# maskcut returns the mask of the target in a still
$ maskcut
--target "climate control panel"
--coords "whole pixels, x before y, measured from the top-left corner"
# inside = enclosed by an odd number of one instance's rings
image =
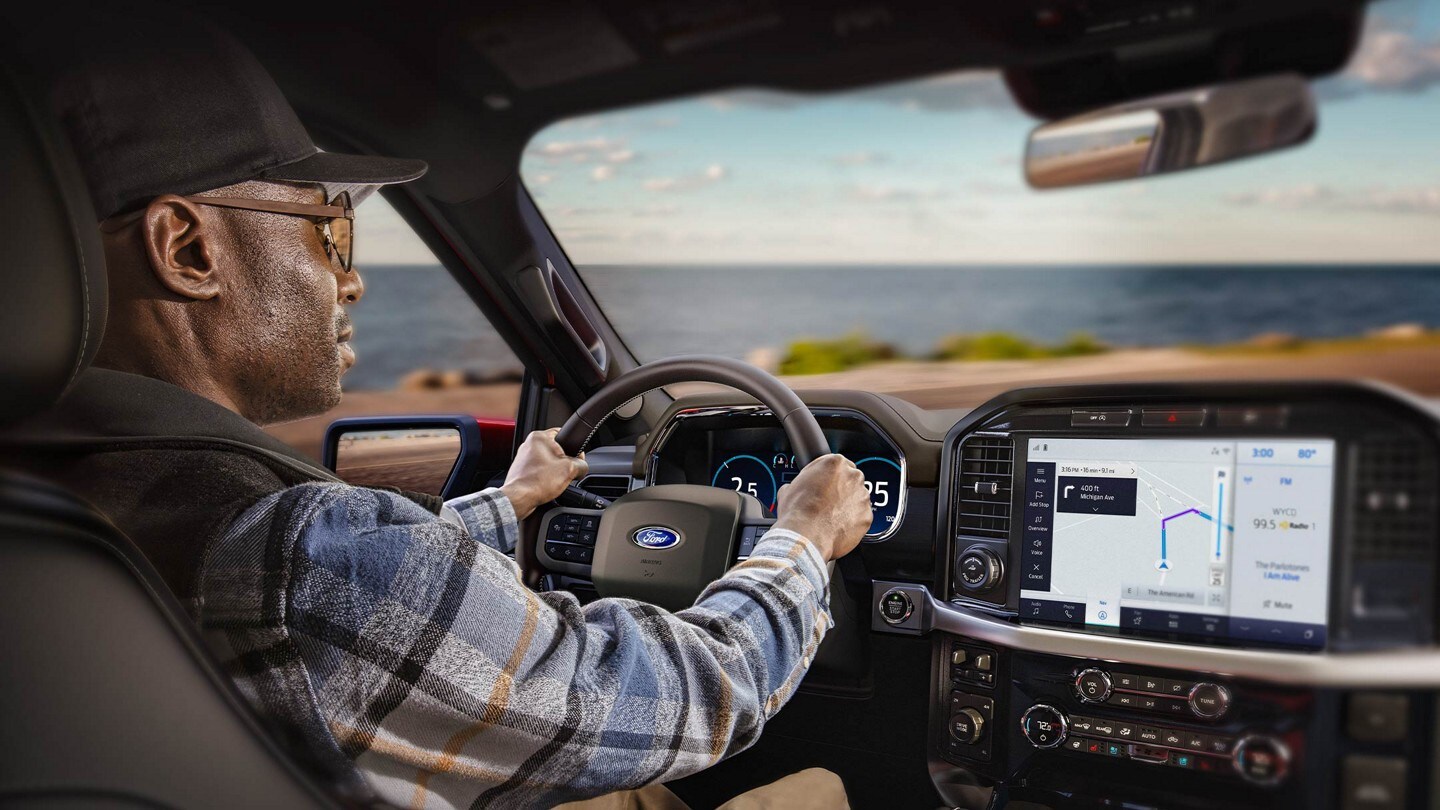
[[[1278,738],[1262,734],[1249,734],[1239,737],[1110,718],[1073,715],[1049,704],[1035,704],[1026,709],[1020,716],[1020,730],[1025,739],[1037,750],[1055,749],[1224,775],[1234,775],[1256,784],[1278,785],[1288,774],[1291,757],[1288,746]]]
[[[1188,810],[1221,805],[1238,808],[1318,807],[1308,781],[1315,766],[1313,736],[1317,724],[1334,718],[1334,703],[1322,706],[1320,692],[1269,683],[1232,679],[1213,674],[1018,651],[953,635],[935,646],[939,705],[930,728],[941,758],[964,770],[1010,786],[1043,802],[1047,790],[1063,796],[1072,790],[1110,796],[1118,807],[1128,802],[1141,806],[1181,788],[1190,802],[1174,805]]]

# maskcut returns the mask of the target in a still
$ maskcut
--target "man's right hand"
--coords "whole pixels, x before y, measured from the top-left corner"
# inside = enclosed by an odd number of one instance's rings
[[[777,522],[774,527],[796,532],[813,542],[827,561],[844,556],[858,544],[873,522],[869,495],[865,488],[863,475],[851,461],[838,454],[831,454],[816,459],[806,466],[792,482],[782,487],[778,494]]]

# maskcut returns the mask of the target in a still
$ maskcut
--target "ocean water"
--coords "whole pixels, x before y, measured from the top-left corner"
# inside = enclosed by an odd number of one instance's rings
[[[645,360],[681,353],[713,353],[744,359],[760,348],[782,351],[789,342],[806,337],[837,337],[858,329],[914,355],[927,353],[942,337],[959,332],[1006,331],[1043,341],[1059,341],[1080,330],[1116,346],[1148,347],[1242,341],[1263,333],[1284,333],[1304,337],[1341,337],[1407,322],[1440,329],[1440,265],[1429,267],[1159,267],[1153,268],[1065,267],[876,267],[748,266],[739,267],[591,266],[580,274],[632,350]],[[455,369],[488,375],[519,367],[512,354],[442,268],[365,267],[366,297],[354,311],[358,364],[345,381],[350,390],[388,388],[413,368]]]

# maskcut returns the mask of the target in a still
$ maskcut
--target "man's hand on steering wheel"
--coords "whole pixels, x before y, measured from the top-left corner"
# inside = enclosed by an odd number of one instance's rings
[[[829,454],[816,459],[805,467],[794,480],[779,490],[776,528],[794,531],[814,543],[824,559],[828,561],[844,556],[857,546],[872,523],[871,499],[864,486],[864,476],[854,463],[839,454]]]
[[[509,470],[501,490],[510,501],[518,519],[523,520],[532,514],[538,507],[559,497],[571,482],[578,480],[588,473],[588,465],[582,452],[578,457],[569,457],[554,439],[560,429],[554,428],[548,430],[532,432],[521,445]]]

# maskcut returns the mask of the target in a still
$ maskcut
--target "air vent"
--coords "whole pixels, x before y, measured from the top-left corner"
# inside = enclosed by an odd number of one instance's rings
[[[1014,461],[1014,445],[1009,437],[977,435],[967,439],[961,447],[957,490],[954,497],[957,510],[956,535],[1001,539],[1008,539],[1011,517],[1011,496]]]
[[[1432,445],[1421,437],[1386,436],[1365,439],[1358,446],[1352,507],[1354,517],[1356,558],[1360,561],[1428,560],[1433,553],[1437,494],[1437,472]]]
[[[608,475],[590,475],[582,479],[579,484],[580,488],[599,496],[612,500],[618,499],[629,492],[631,480],[628,476]]]

